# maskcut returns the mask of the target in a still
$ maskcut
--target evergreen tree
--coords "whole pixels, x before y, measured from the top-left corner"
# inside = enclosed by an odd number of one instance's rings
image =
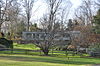
[[[96,16],[94,16],[94,23],[93,21],[94,25],[94,29],[95,33],[100,34],[100,9],[99,9]]]
[[[72,30],[73,25],[72,20],[73,19],[69,19],[68,24],[69,25],[67,25],[69,30]]]

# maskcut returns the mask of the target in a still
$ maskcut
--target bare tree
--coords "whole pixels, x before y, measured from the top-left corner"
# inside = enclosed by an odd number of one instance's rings
[[[43,17],[42,22],[41,20],[42,24],[41,24],[43,28],[43,32],[45,32],[45,34],[43,42],[39,42],[39,45],[37,42],[37,46],[41,48],[41,50],[45,53],[43,54],[48,55],[50,48],[54,45],[53,38],[54,40],[54,36],[53,36],[56,31],[55,30],[54,25],[56,21],[56,15],[60,6],[60,5],[62,2],[62,0],[49,0],[45,1],[47,2],[49,10],[48,9],[49,12],[47,16]],[[45,37],[48,36],[48,38]],[[47,39],[48,39],[48,40],[47,41]]]
[[[19,16],[20,12],[21,8],[20,10],[20,4],[18,0],[5,0],[3,1],[2,14],[2,19],[1,24],[2,30],[1,28],[2,32],[6,33],[10,32],[11,34],[9,35],[14,36],[16,32],[18,26],[17,23],[21,21],[19,21],[20,14]]]
[[[13,0],[10,4],[9,2],[7,8],[6,12],[7,10],[6,14],[8,18],[9,22],[9,27],[8,32],[12,33],[11,34],[11,37],[14,37],[16,31],[17,25],[17,24],[19,21],[20,8],[20,4],[19,4],[18,0],[14,1],[16,0]]]
[[[93,4],[92,0],[83,0],[82,3],[81,7],[80,5],[78,9],[77,7],[75,14],[76,18],[82,22],[82,23],[86,25],[91,24],[92,24],[93,20],[93,14],[94,16],[93,8]]]
[[[91,39],[89,37],[92,33],[90,24],[89,26],[83,26],[85,25],[81,26],[83,25],[78,25],[73,27],[75,28],[72,30],[77,31],[79,31],[79,35],[75,38],[73,39],[76,41],[73,41],[77,43],[75,44],[83,47],[88,47],[89,45],[89,40],[87,39]]]
[[[2,5],[2,7],[0,9],[0,28],[4,22],[8,22],[11,23],[9,22],[13,23],[13,22],[18,20],[16,20],[17,18],[20,10],[19,7],[19,3],[17,1],[19,0],[13,1],[15,0],[2,0],[1,2],[0,0],[1,4],[0,5]]]
[[[66,0],[68,1],[64,3],[68,3],[64,6],[63,7],[61,10],[60,16],[60,20],[61,28],[64,29],[65,29],[68,23],[67,20],[68,20],[68,16],[70,12],[71,6],[72,8],[72,3],[68,0]],[[67,7],[67,8],[66,9],[66,7]]]
[[[60,9],[62,8],[61,5],[63,1],[61,0],[46,0],[48,7],[48,13],[43,16],[43,19],[42,17],[40,21],[41,23],[42,31],[46,34],[42,37],[44,37],[43,41],[37,41],[36,45],[39,47],[40,47],[40,49],[45,53],[43,54],[48,55],[49,52],[51,48],[52,48],[61,44],[65,44],[63,43],[67,44],[67,42],[62,40],[64,39],[62,38],[65,34],[65,32],[61,31],[61,25],[62,19],[59,19],[61,18],[57,16],[62,15],[58,13],[62,13],[63,10]],[[67,6],[66,8],[68,8]]]
[[[31,15],[32,14],[31,11],[33,7],[33,5],[35,1],[36,0],[23,0],[23,4],[25,11],[27,19],[27,31],[29,31],[29,28]]]
[[[4,6],[4,1],[2,0],[0,2],[0,32],[1,30],[1,26],[4,21],[4,18],[6,7],[2,7]],[[6,2],[6,4],[7,4],[7,3]],[[3,10],[2,11],[2,9],[3,9]]]
[[[95,4],[100,7],[100,0],[95,0]]]

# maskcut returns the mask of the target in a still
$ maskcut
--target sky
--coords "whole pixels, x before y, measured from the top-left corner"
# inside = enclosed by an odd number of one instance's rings
[[[31,22],[36,21],[43,16],[44,13],[46,12],[47,6],[44,0],[38,0],[34,5],[32,11],[32,16],[31,21],[33,21]],[[79,0],[71,0],[69,1],[73,4],[72,5],[68,18],[72,18],[75,10],[81,3],[81,1]]]
[[[72,7],[70,11],[69,18],[69,19],[73,18],[75,10],[75,9],[79,8],[77,7],[81,5],[81,0],[70,0],[72,4]]]
[[[81,0],[70,0],[72,3],[74,8],[76,8],[81,4]]]

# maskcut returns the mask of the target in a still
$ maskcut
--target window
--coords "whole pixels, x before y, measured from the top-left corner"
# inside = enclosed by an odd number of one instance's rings
[[[33,39],[35,39],[35,34],[33,34]]]
[[[30,33],[28,33],[26,34],[27,38],[28,39],[32,38],[32,34]]]

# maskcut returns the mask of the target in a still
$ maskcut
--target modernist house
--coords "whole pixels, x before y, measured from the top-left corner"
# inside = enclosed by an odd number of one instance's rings
[[[43,32],[23,32],[22,35],[22,39],[25,40],[48,40],[51,36],[53,36],[53,40],[57,41],[61,40],[64,41],[68,41],[72,39],[69,37],[73,36],[78,37],[80,35],[80,31],[69,31],[71,32],[66,32],[64,33],[60,32],[56,32],[56,34],[52,34],[52,35],[49,33]]]
[[[51,37],[49,36],[53,36],[54,40],[58,41],[59,40],[66,40],[64,41],[69,40],[70,40],[70,38],[68,34],[69,33],[64,33],[62,34],[59,32],[53,35],[49,34],[51,33],[41,32],[23,32],[22,36],[23,40],[47,40]]]

